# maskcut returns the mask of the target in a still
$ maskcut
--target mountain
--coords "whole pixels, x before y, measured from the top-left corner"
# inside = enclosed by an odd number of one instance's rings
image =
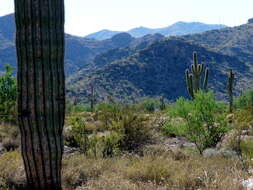
[[[193,34],[200,33],[211,30],[224,28],[226,27],[225,25],[213,24],[206,24],[198,22],[188,22],[190,23],[184,22],[178,22],[168,27],[159,29],[158,30],[157,32],[163,34],[161,35],[170,36],[180,36],[188,34]]]
[[[122,32],[118,31],[114,31],[108,30],[104,29],[106,30],[101,30],[101,31],[90,34],[84,37],[86,38],[99,40],[103,40],[111,38],[115,35]]]
[[[192,35],[188,35],[181,37],[183,39],[193,43],[201,45],[201,46],[216,52],[227,55],[240,57],[239,58],[242,60],[246,62],[252,63],[253,61],[253,23],[249,22],[246,24],[231,28],[225,28],[218,30],[208,31],[204,33]]]
[[[119,101],[134,102],[143,97],[147,96],[156,97],[162,95],[171,100],[174,100],[180,96],[187,96],[184,75],[184,71],[189,67],[192,62],[192,52],[197,50],[199,57],[199,61],[205,63],[210,69],[210,76],[209,87],[215,90],[217,96],[220,100],[226,98],[226,80],[229,69],[233,69],[236,74],[236,82],[235,91],[237,95],[242,91],[253,87],[253,23],[249,23],[236,27],[209,31],[205,33],[175,37],[164,38],[155,41],[141,49],[130,47],[122,49],[115,49],[99,55],[94,60],[93,67],[83,69],[67,80],[68,92],[69,96],[77,97],[80,102],[87,102],[87,86],[94,84],[98,95],[98,99],[102,100],[112,96]]]
[[[161,34],[165,36],[175,36],[182,35],[199,33],[211,30],[218,29],[226,27],[225,25],[211,24],[206,24],[198,22],[178,22],[170,26],[162,28],[153,29],[145,27],[138,27],[130,30],[126,32],[136,38],[142,37],[149,34],[153,34],[157,33]],[[91,38],[99,40],[104,40],[110,38],[114,35],[118,33],[122,33],[120,31],[102,30],[101,31],[85,36],[87,38]]]
[[[131,44],[139,44],[143,42],[141,41],[146,41],[146,37],[139,39],[133,38],[130,34],[126,33],[118,33],[112,37],[112,38],[100,41],[98,40],[79,37],[67,34],[65,36],[66,45],[65,50],[66,48],[65,55],[65,71],[67,77],[76,72],[83,67],[87,66],[98,55],[106,52],[113,49],[119,48],[123,48],[127,47]],[[0,28],[0,74],[4,69],[4,65],[8,63],[9,64],[16,68],[16,60],[15,37],[15,28],[14,15],[10,14],[2,17],[0,17],[0,26],[5,26]]]
[[[140,98],[148,96],[155,97],[163,95],[168,99],[174,100],[180,96],[187,96],[185,84],[184,73],[185,69],[189,67],[192,62],[192,52],[197,50],[199,57],[199,61],[204,62],[210,69],[210,79],[209,87],[215,90],[217,97],[224,100],[226,92],[226,74],[231,67],[236,72],[236,83],[235,90],[238,95],[242,89],[253,88],[253,22],[250,18],[248,23],[237,27],[217,29],[196,34],[182,35],[178,32],[186,25],[183,23],[178,23],[173,26],[173,30],[165,29],[160,29],[160,33],[154,33],[146,35],[140,38],[134,38],[128,33],[118,33],[111,38],[103,40],[99,40],[79,37],[66,34],[65,37],[66,41],[65,68],[67,79],[67,92],[68,96],[78,98],[79,102],[87,102],[88,92],[87,88],[91,83],[95,86],[99,101],[112,96],[118,101],[129,102],[135,102]],[[0,18],[0,25],[5,27],[0,27],[0,72],[3,71],[4,63],[8,63],[16,67],[15,38],[15,24],[13,15],[8,15]],[[131,31],[138,35],[138,31],[147,32],[150,30],[144,27]],[[197,30],[198,23],[195,27],[188,28],[187,34]],[[173,37],[165,38],[161,33],[167,35],[173,31]]]

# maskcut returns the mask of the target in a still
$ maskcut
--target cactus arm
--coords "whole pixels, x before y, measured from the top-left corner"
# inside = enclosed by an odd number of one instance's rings
[[[203,88],[206,92],[208,84],[209,70],[207,67],[205,70],[205,73],[203,85]]]

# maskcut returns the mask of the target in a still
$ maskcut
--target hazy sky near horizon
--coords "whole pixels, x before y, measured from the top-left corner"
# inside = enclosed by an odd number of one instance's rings
[[[66,18],[66,22],[65,29],[67,33],[82,36],[105,29],[125,31],[135,27],[143,26],[153,28],[164,27],[172,24],[178,21],[184,21],[189,22],[196,21],[211,24],[224,24],[230,26],[240,25],[247,22],[247,19],[253,17],[253,13],[252,9],[253,5],[253,0],[65,0]],[[0,16],[15,12],[14,11],[14,0],[1,0],[0,9]]]

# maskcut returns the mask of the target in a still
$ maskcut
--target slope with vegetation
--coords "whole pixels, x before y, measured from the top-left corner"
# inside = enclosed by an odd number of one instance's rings
[[[159,102],[155,102],[149,99],[137,104],[120,104],[104,102],[96,105],[94,113],[89,112],[85,106],[67,104],[66,124],[64,128],[65,143],[65,150],[63,162],[63,177],[62,182],[64,190],[70,190],[85,189],[89,190],[132,189],[159,189],[163,190],[168,189],[216,189],[221,190],[225,189],[238,190],[243,189],[242,181],[250,178],[252,165],[253,152],[251,146],[253,141],[252,130],[253,120],[252,115],[252,90],[235,99],[233,115],[228,114],[228,106],[223,102],[217,101],[212,92],[205,93],[200,91],[195,94],[195,100],[178,99],[175,104],[166,104],[164,109],[160,110],[161,106]],[[0,157],[0,189],[24,189],[26,184],[19,146],[19,132],[17,126],[5,123],[0,125],[0,143],[3,147]]]
[[[68,95],[75,97],[84,102],[88,92],[86,87],[92,83],[95,85],[98,96],[101,99],[111,96],[120,101],[136,102],[141,98],[147,96],[155,97],[163,95],[170,100],[174,100],[180,96],[187,96],[186,86],[184,72],[192,62],[192,52],[197,50],[199,57],[199,62],[203,62],[206,66],[210,68],[210,87],[216,90],[217,94],[220,98],[225,97],[226,87],[226,73],[231,69],[235,70],[239,79],[236,85],[236,90],[238,94],[241,88],[245,88],[252,87],[252,73],[248,72],[248,67],[245,63],[234,57],[219,54],[208,50],[202,47],[182,40],[174,39],[164,39],[154,43],[147,48],[139,51],[134,51],[130,56],[126,57],[122,56],[122,59],[118,60],[113,60],[110,56],[104,57],[108,61],[101,67],[96,67],[92,70],[80,70],[73,78],[69,78],[67,82],[68,90]],[[113,62],[109,62],[110,58]],[[96,61],[94,65],[96,66]]]
[[[95,83],[98,95],[103,98],[113,95],[115,99],[133,102],[144,96],[151,96],[153,97],[162,95],[169,99],[174,99],[180,96],[186,96],[185,88],[177,88],[185,85],[185,80],[183,75],[181,75],[191,62],[191,55],[192,51],[196,51],[200,56],[200,61],[204,62],[210,69],[210,80],[212,88],[216,90],[217,97],[224,99],[226,90],[224,84],[225,77],[229,70],[233,69],[237,76],[235,80],[236,86],[235,90],[237,94],[248,88],[252,88],[253,63],[253,59],[252,55],[253,49],[251,44],[253,33],[252,23],[250,23],[235,27],[209,31],[204,33],[184,36],[180,37],[171,37],[166,39],[155,41],[145,45],[141,49],[128,47],[129,48],[114,49],[96,56],[91,67],[79,71],[76,75],[69,78],[67,83],[69,87],[67,92],[71,96],[77,96],[79,100],[85,102],[87,95],[87,91],[86,87],[91,83]]]

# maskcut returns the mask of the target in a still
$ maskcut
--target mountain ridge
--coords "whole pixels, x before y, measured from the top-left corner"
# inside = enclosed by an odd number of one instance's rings
[[[86,68],[78,72],[74,77],[67,80],[67,85],[72,87],[68,89],[68,94],[72,97],[78,97],[80,102],[85,102],[87,96],[85,87],[91,84],[95,84],[97,91],[99,95],[98,99],[103,100],[107,97],[111,96],[120,101],[125,101],[134,102],[141,98],[148,96],[153,97],[164,95],[167,99],[174,100],[180,96],[188,97],[184,75],[184,71],[189,67],[192,62],[192,52],[197,51],[201,62],[205,62],[210,69],[210,82],[209,87],[216,91],[216,96],[220,99],[226,99],[226,87],[227,73],[232,68],[236,74],[235,94],[239,94],[242,91],[253,87],[253,24],[249,23],[239,26],[209,31],[199,34],[188,35],[176,37],[163,38],[154,42],[142,49],[136,49],[129,47],[126,49],[115,49],[99,55],[94,59],[93,68]]]
[[[144,27],[142,26],[131,29],[127,31],[114,31],[106,29],[93,33],[90,34],[85,36],[87,38],[93,38],[98,40],[102,40],[110,38],[114,35],[123,32],[129,33],[131,35],[136,38],[145,36],[145,35],[158,33],[164,35],[164,36],[179,35],[191,34],[203,32],[210,30],[224,28],[228,26],[216,24],[206,24],[199,22],[185,22],[179,21],[169,26],[160,28],[152,28]]]

